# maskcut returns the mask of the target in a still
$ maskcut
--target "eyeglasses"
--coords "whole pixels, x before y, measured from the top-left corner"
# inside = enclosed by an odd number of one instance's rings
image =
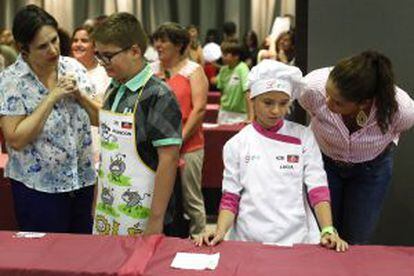
[[[97,57],[98,62],[102,64],[103,65],[107,65],[111,64],[112,59],[117,55],[120,53],[125,51],[131,48],[131,45],[113,53],[106,53],[102,54],[96,51],[95,54],[96,59]]]

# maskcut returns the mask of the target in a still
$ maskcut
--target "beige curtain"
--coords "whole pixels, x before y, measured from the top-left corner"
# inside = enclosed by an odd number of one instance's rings
[[[296,11],[296,0],[251,0],[251,27],[258,35],[259,41],[263,41],[263,40],[269,33],[274,21],[277,16],[282,16],[287,14],[292,15],[294,19]],[[280,10],[276,11],[276,4],[280,4]],[[295,25],[295,20],[291,23],[293,28]]]
[[[17,9],[28,4],[35,4],[42,7],[54,16],[62,27],[71,32],[75,26],[81,24],[88,18],[92,18],[102,14],[111,14],[118,11],[126,11],[135,14],[142,23],[145,20],[144,24],[149,31],[153,31],[161,23],[172,20],[171,8],[177,8],[179,22],[184,25],[191,23],[193,10],[190,7],[194,0],[178,0],[174,1],[168,0],[0,0],[0,24],[9,28],[11,28],[13,17]],[[214,28],[221,29],[221,23],[230,20],[235,22],[238,26],[238,31],[241,37],[246,30],[252,29],[258,33],[260,39],[264,38],[268,33],[276,15],[274,14],[276,3],[280,4],[282,13],[294,14],[295,0],[199,0],[199,19],[201,35],[203,36],[208,28]],[[177,6],[171,7],[174,2]],[[225,18],[217,18],[222,15]]]
[[[53,15],[58,22],[59,22],[59,26],[66,30],[70,33],[72,32],[74,23],[73,20],[73,1],[71,0],[67,0],[63,1],[59,0],[43,0],[44,4],[43,8],[48,12]],[[43,2],[41,1],[30,1],[33,2]]]
[[[296,10],[296,0],[281,0],[281,16],[286,15],[288,14],[293,16],[294,17],[292,23],[291,21],[291,25],[294,29],[295,25],[295,19],[294,21]]]
[[[251,29],[257,33],[259,39],[259,43],[268,35],[271,27],[273,23],[275,17],[274,13],[276,2],[276,0],[251,0]]]

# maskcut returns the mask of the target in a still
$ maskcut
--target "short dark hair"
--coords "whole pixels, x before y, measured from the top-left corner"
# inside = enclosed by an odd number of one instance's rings
[[[236,24],[233,22],[232,21],[228,21],[223,24],[223,31],[225,35],[230,36],[235,35],[236,33]]]
[[[13,22],[12,32],[15,40],[19,47],[20,48],[27,50],[29,45],[33,40],[39,30],[44,26],[51,26],[57,30],[58,30],[58,24],[54,17],[39,7],[35,5],[27,5],[19,10],[15,16]]]
[[[394,116],[398,109],[398,104],[396,98],[394,75],[391,62],[387,57],[373,50],[368,50],[357,55],[346,58],[338,62],[330,73],[329,78],[337,88],[344,99],[355,103],[359,103],[372,98],[377,108],[376,117],[378,125],[383,133],[387,131]]]
[[[166,22],[168,23],[164,23],[158,27],[156,31],[153,33],[152,37],[154,41],[158,39],[167,39],[177,46],[179,45],[181,46],[180,50],[180,54],[183,55],[185,52],[187,48],[190,41],[190,38],[188,32],[184,27],[177,23],[171,22]]]
[[[68,32],[64,29],[59,27],[57,31],[58,33],[59,38],[60,54],[63,56],[71,56],[71,38]]]
[[[105,44],[113,44],[122,48],[128,47],[137,44],[141,51],[141,53],[143,56],[147,48],[148,38],[139,20],[133,15],[129,13],[123,12],[118,13],[114,13],[100,23],[96,27],[92,34],[92,39],[98,42]]]
[[[219,33],[217,29],[208,29],[206,33],[205,40],[205,44],[212,42],[219,44]]]
[[[221,50],[223,54],[225,54],[229,53],[233,55],[237,56],[241,59],[243,55],[243,48],[236,40],[232,40],[230,41],[226,41],[221,44]]]
[[[247,32],[246,33],[243,39],[243,44],[246,48],[248,47],[246,39],[247,40],[252,40],[253,47],[256,48],[258,47],[258,38],[256,33],[252,30],[251,30]]]

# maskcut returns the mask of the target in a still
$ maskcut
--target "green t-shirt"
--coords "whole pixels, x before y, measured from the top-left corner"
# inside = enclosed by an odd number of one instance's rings
[[[249,72],[249,68],[244,62],[240,62],[238,65],[233,68],[229,68],[229,66],[223,66],[220,71],[217,77],[217,86],[220,90],[222,94],[220,100],[220,108],[226,111],[242,113],[246,113],[247,109],[246,106],[245,93],[248,89],[247,82],[247,77]]]

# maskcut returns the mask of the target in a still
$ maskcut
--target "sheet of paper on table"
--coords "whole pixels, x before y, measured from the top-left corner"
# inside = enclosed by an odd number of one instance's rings
[[[185,269],[204,270],[208,269],[209,270],[213,270],[217,267],[220,257],[220,253],[212,254],[189,253],[182,252],[177,252],[171,264],[171,267],[181,269]]]
[[[37,232],[28,232],[20,231],[22,232],[17,232],[14,236],[14,237],[19,238],[41,238],[45,236],[46,234],[47,233]]]
[[[215,123],[204,123],[201,125],[205,128],[215,128],[219,126],[219,124]]]
[[[286,243],[281,242],[283,243],[277,242],[262,242],[263,245],[275,246],[286,247],[293,247],[293,243],[287,243],[285,242]]]

